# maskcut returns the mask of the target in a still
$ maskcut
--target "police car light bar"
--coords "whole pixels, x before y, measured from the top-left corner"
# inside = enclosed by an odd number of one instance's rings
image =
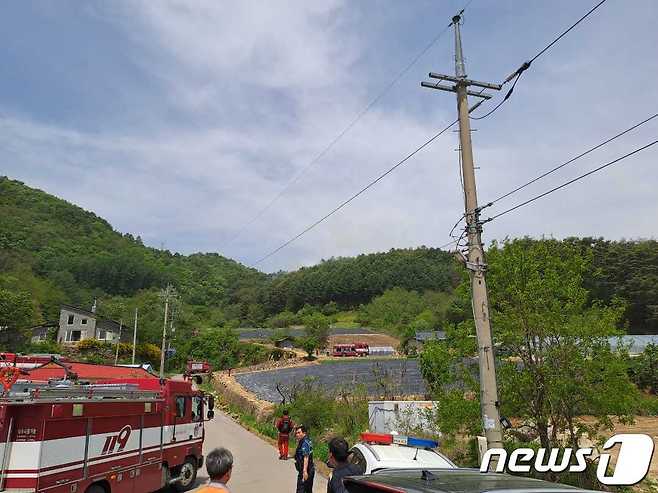
[[[384,434],[376,433],[362,433],[360,436],[362,441],[372,444],[387,445],[393,444],[421,448],[438,448],[439,444],[437,441],[422,438],[410,437],[403,435]]]

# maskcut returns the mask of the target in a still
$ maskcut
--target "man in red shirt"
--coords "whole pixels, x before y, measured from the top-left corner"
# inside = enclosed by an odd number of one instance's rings
[[[294,428],[294,424],[289,415],[288,410],[283,410],[283,415],[276,420],[275,426],[278,431],[278,438],[279,460],[288,460],[288,454],[289,434]]]

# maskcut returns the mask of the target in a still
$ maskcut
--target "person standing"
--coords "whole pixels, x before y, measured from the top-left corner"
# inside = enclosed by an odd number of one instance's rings
[[[315,470],[313,459],[313,448],[312,443],[308,435],[308,431],[305,425],[298,425],[295,430],[295,435],[298,442],[295,454],[295,467],[298,473],[297,480],[296,493],[312,493]]]
[[[206,456],[206,467],[209,478],[209,482],[205,485],[201,486],[195,490],[195,493],[231,493],[226,483],[230,480],[233,466],[233,457],[230,451],[225,448],[220,447],[213,450]]]
[[[349,445],[342,437],[335,437],[328,442],[329,455],[327,465],[333,469],[327,485],[327,493],[348,493],[343,484],[343,477],[354,475],[359,475],[364,472],[356,465],[348,462],[349,450]]]
[[[287,460],[289,452],[288,448],[289,444],[289,434],[294,428],[294,424],[290,417],[287,409],[284,409],[281,417],[276,420],[275,426],[278,431],[278,438],[279,460]]]

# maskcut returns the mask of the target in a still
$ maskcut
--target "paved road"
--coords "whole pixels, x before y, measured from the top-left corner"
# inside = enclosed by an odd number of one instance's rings
[[[296,473],[292,460],[284,461],[278,460],[278,451],[268,443],[244,429],[223,413],[217,411],[214,420],[206,423],[206,436],[204,444],[204,456],[214,447],[223,446],[227,448],[233,453],[235,464],[229,486],[233,493],[255,493],[259,492],[280,493],[294,493],[296,484]],[[314,493],[326,493],[326,479],[316,474],[314,485]],[[203,482],[206,478],[205,469],[198,474]]]

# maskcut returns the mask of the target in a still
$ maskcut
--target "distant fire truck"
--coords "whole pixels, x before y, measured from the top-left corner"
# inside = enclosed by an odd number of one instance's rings
[[[14,366],[23,369],[31,369],[48,363],[54,360],[64,363],[69,361],[68,359],[56,354],[39,354],[23,355],[14,353],[0,352],[0,367]]]
[[[184,376],[187,379],[191,379],[198,384],[202,383],[203,376],[212,377],[212,368],[210,364],[206,361],[188,361],[186,369]]]
[[[194,390],[190,382],[150,379],[113,380],[92,385],[67,385],[62,381],[48,384],[17,381],[0,396],[0,491],[70,493],[149,493],[170,484],[180,492],[194,486],[198,469],[203,463],[202,447],[204,438],[204,407],[208,408],[206,419],[214,418],[212,397],[206,397],[202,392]]]
[[[331,356],[338,357],[361,357],[368,356],[369,352],[369,348],[368,344],[364,343],[348,343],[346,344],[334,344],[332,349]]]

